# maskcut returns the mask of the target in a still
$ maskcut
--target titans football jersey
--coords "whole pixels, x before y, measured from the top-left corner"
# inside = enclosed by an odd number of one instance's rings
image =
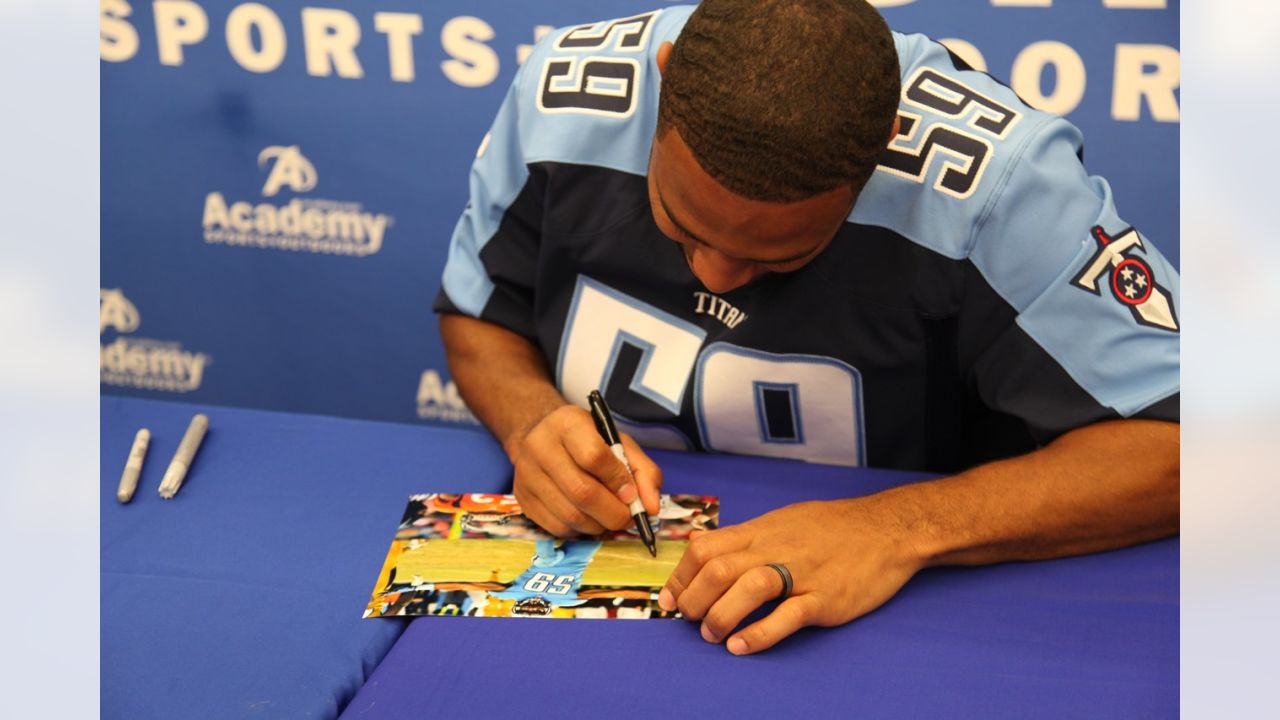
[[[1178,274],[1148,240],[1118,216],[1107,181],[1084,172],[1079,130],[1060,118],[1033,110],[988,75],[970,70],[942,46],[920,35],[894,34],[902,75],[899,129],[834,242],[797,272],[767,275],[726,293],[711,293],[692,275],[680,247],[661,233],[652,219],[645,177],[660,93],[655,49],[676,39],[692,8],[674,7],[633,17],[563,29],[546,36],[523,64],[480,148],[470,176],[470,200],[454,232],[435,310],[478,317],[526,336],[542,350],[566,399],[585,406],[588,391],[600,387],[626,430],[652,446],[794,458],[826,463],[950,471],[1032,450],[1071,429],[1106,419],[1141,417],[1177,421],[1179,417]]]
[[[557,606],[576,606],[586,601],[577,595],[583,574],[601,545],[600,541],[578,540],[565,541],[560,545],[556,540],[546,539],[537,541],[535,554],[529,568],[516,578],[506,590],[490,593],[495,597],[518,601],[534,597],[540,597]]]

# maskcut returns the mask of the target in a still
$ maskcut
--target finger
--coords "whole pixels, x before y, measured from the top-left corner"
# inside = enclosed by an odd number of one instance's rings
[[[570,456],[563,451],[546,463],[546,469],[554,487],[539,493],[539,497],[552,509],[569,521],[564,513],[584,516],[600,527],[597,533],[607,529],[616,530],[626,527],[631,521],[627,507],[594,477],[580,468]]]
[[[520,505],[522,513],[540,527],[552,534],[559,537],[563,537],[573,534],[573,530],[552,513],[534,496],[528,491],[517,485],[513,491]]]
[[[745,570],[736,580],[704,613],[701,631],[702,637],[709,642],[719,642],[726,637],[752,612],[765,603],[777,598],[783,589],[783,583],[778,573],[766,566],[755,565]],[[686,593],[686,597],[693,593],[699,582],[695,580],[694,586]]]
[[[663,477],[662,472],[658,465],[647,455],[636,441],[628,435],[622,434],[621,439],[627,457],[630,463],[639,494],[647,512],[651,515],[657,515],[660,510],[660,493],[663,483]]]
[[[538,498],[548,510],[577,533],[592,536],[602,534],[607,529],[583,509],[576,506],[554,488],[550,488],[545,494],[539,494]]]
[[[580,438],[576,442],[581,443],[584,432],[599,446],[598,450],[616,463],[617,461],[603,444],[585,412],[578,408],[568,407],[564,413],[557,411],[555,422],[540,424],[529,436],[524,446],[531,468],[539,471],[549,479],[548,483],[535,487],[538,497],[546,507],[570,525],[581,525],[577,516],[584,515],[591,519],[590,527],[600,526],[592,534],[597,534],[605,529],[621,529],[629,523],[630,515],[625,506],[604,486],[581,468],[565,445],[566,438]],[[585,430],[578,420],[585,420]]]
[[[726,644],[728,650],[735,655],[755,653],[769,648],[798,630],[809,625],[816,624],[820,609],[818,598],[812,593],[793,597],[781,603],[772,613],[730,637]]]
[[[568,426],[561,436],[561,440],[568,453],[582,470],[596,478],[625,504],[629,504],[637,492],[632,474],[601,437],[587,414],[583,412],[580,416],[576,415],[568,422]]]
[[[668,611],[677,609],[680,596],[698,574],[702,567],[714,557],[745,549],[749,541],[749,534],[736,532],[732,527],[720,530],[710,531],[690,540],[679,562],[659,593],[659,607]]]
[[[703,620],[711,608],[743,577],[753,569],[760,566],[760,562],[753,553],[741,552],[734,552],[712,558],[705,563],[677,599],[677,607],[686,618],[693,620]],[[717,636],[717,640],[725,635],[731,627]]]
[[[571,531],[564,533],[555,533],[551,528],[544,525],[545,528],[560,536],[565,536],[573,534],[597,535],[603,532],[605,528],[582,509],[576,506],[565,496],[553,477],[544,472],[535,471],[529,473],[530,479],[524,483],[524,488],[532,498],[545,512]],[[599,491],[607,497],[607,492]]]

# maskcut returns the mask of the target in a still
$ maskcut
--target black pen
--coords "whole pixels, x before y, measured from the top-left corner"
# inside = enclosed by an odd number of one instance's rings
[[[601,393],[594,389],[588,396],[589,407],[598,432],[615,456],[634,478],[633,472],[624,452],[612,415]],[[637,495],[630,503],[629,508],[638,531],[651,556],[656,557],[656,540],[647,514],[639,496],[639,491],[637,485]]]

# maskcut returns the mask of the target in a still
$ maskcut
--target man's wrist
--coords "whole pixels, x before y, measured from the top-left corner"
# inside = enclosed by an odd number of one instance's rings
[[[866,503],[868,511],[876,517],[881,531],[896,549],[896,554],[910,564],[914,571],[937,564],[948,551],[948,540],[942,536],[941,528],[943,524],[938,521],[932,503],[936,496],[926,482],[892,488],[873,495],[853,500]]]
[[[912,575],[924,566],[917,545],[908,524],[903,521],[903,509],[892,499],[883,497],[883,492],[865,496],[815,502],[836,511],[834,516],[826,515],[833,528],[845,527],[844,536],[851,538],[862,538],[856,542],[870,552],[883,559],[891,558],[894,565],[902,566]]]
[[[522,425],[507,433],[504,437],[500,438],[500,442],[510,462],[514,465],[516,461],[519,451],[524,439],[527,435],[537,423],[530,425]]]
[[[551,414],[568,403],[559,397],[559,403],[549,403],[538,412],[525,417],[521,422],[516,423],[502,435],[498,438],[511,463],[515,464],[526,437]]]

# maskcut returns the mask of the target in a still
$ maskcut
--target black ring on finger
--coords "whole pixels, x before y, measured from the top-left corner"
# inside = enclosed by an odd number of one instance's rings
[[[781,579],[783,584],[781,592],[774,600],[783,600],[789,597],[793,588],[793,579],[791,574],[784,564],[776,563],[770,563],[766,566],[777,572]]]

